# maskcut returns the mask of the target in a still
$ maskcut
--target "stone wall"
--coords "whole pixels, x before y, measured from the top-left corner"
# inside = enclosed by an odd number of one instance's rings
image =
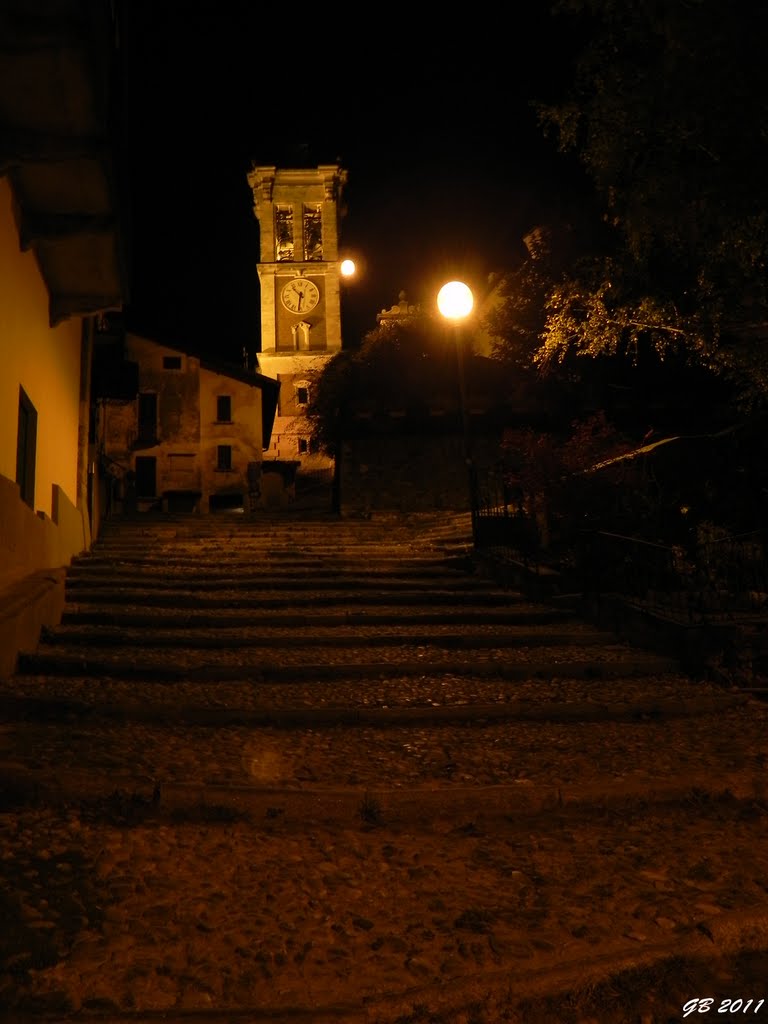
[[[410,511],[450,510],[465,511],[469,509],[469,475],[461,435],[448,434],[405,434],[394,437],[368,437],[345,441],[343,448],[341,475],[341,508],[343,513],[356,513],[387,510]],[[500,455],[496,437],[476,439],[473,446],[473,458],[477,466],[492,464]]]

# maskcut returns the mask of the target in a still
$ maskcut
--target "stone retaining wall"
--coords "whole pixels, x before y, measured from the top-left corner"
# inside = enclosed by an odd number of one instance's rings
[[[403,435],[394,439],[390,437],[365,437],[344,442],[341,481],[341,504],[344,512],[362,512],[388,510],[408,512],[443,510],[467,511],[470,507],[467,465],[461,435]],[[498,442],[494,439],[480,439],[474,444],[473,453],[476,464],[485,464],[498,456]]]

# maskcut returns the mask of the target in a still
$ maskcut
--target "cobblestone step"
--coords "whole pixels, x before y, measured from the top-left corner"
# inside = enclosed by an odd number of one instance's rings
[[[76,606],[137,605],[145,607],[206,609],[227,608],[232,609],[245,608],[273,610],[278,609],[343,607],[351,611],[358,611],[363,608],[390,607],[395,603],[422,608],[460,608],[465,606],[475,610],[482,607],[504,609],[526,600],[520,595],[514,597],[501,590],[469,588],[465,590],[413,588],[405,592],[395,587],[384,590],[377,588],[366,590],[333,587],[293,590],[286,586],[273,589],[261,587],[244,593],[242,588],[224,588],[212,591],[202,586],[199,590],[183,587],[150,590],[141,588],[122,587],[113,583],[110,587],[84,589],[71,592]]]
[[[434,625],[429,629],[403,622],[395,629],[359,624],[353,629],[338,627],[319,628],[314,622],[310,627],[271,627],[256,625],[207,629],[201,626],[179,630],[163,630],[157,622],[152,628],[138,627],[109,628],[66,625],[44,630],[38,650],[44,654],[51,648],[88,648],[141,646],[145,652],[156,648],[181,647],[193,650],[251,648],[294,649],[298,647],[377,647],[430,646],[436,649],[458,649],[556,647],[577,644],[583,647],[611,646],[614,638],[609,634],[575,623],[559,632],[550,624],[534,627],[479,623],[473,627],[463,622],[460,629],[444,625]]]
[[[205,658],[201,651],[190,648],[116,648],[110,654],[63,648],[50,653],[43,650],[21,653],[17,673],[51,675],[90,675],[129,679],[254,680],[357,679],[364,681],[394,676],[489,675],[511,679],[542,678],[600,678],[667,673],[677,667],[673,659],[634,652],[619,654],[598,648],[569,647],[537,648],[536,653],[523,660],[498,647],[465,652],[456,657],[441,655],[431,648],[401,645],[397,658],[376,657],[369,647],[334,648],[330,645],[326,648],[308,647],[289,651],[284,648],[277,655],[268,648],[247,648],[243,650],[217,651],[215,657]]]
[[[310,569],[313,579],[344,581],[359,579],[361,575],[360,562],[356,560],[347,565],[331,566],[325,560],[320,566],[316,560],[308,559],[298,564],[266,562],[260,559],[255,565],[251,559],[234,561],[228,566],[213,564],[201,569],[198,559],[191,559],[185,565],[177,559],[166,559],[140,565],[118,563],[112,559],[105,559],[102,565],[94,560],[70,566],[67,571],[68,582],[81,585],[86,581],[93,583],[100,582],[119,573],[122,580],[152,580],[156,577],[170,578],[184,582],[202,576],[208,581],[227,580],[246,581],[251,578],[257,580],[274,575],[286,580],[305,579]],[[365,578],[429,582],[440,581],[444,582],[461,579],[457,571],[442,564],[422,566],[380,564],[367,559]]]
[[[287,627],[300,628],[360,626],[392,626],[406,623],[412,626],[434,626],[460,624],[468,627],[476,624],[529,626],[561,623],[576,620],[576,610],[567,607],[553,608],[526,604],[521,599],[518,605],[510,601],[511,606],[500,609],[446,606],[438,610],[425,609],[424,605],[403,605],[355,610],[348,610],[345,605],[336,610],[325,605],[325,610],[310,609],[304,613],[296,612],[271,613],[260,611],[258,620],[262,627]],[[254,621],[253,613],[241,613],[224,608],[219,610],[176,612],[161,607],[148,612],[137,606],[122,606],[106,612],[96,605],[69,604],[63,614],[62,625],[92,625],[173,629],[253,627]]]
[[[108,708],[131,708],[129,718],[137,714],[149,721],[155,712],[161,721],[172,720],[178,708],[198,709],[204,717],[205,713],[261,714],[273,710],[280,713],[371,710],[384,722],[388,712],[415,709],[422,715],[445,710],[500,706],[513,714],[555,721],[561,714],[569,719],[581,713],[592,719],[602,714],[607,719],[624,716],[629,708],[636,708],[639,722],[648,711],[649,722],[676,706],[693,715],[717,707],[749,705],[745,694],[724,692],[718,687],[697,685],[676,673],[653,675],[558,676],[546,678],[500,676],[489,674],[433,674],[428,670],[420,674],[406,675],[391,674],[367,680],[363,687],[355,678],[332,677],[261,681],[246,680],[195,682],[187,679],[138,681],[111,676],[68,675],[48,676],[18,674],[0,692],[6,705],[15,707],[30,702],[47,720],[56,721],[55,708],[70,704],[81,714]],[[482,760],[484,752],[479,746],[475,754]],[[652,739],[652,729],[645,734]]]
[[[96,593],[103,587],[107,592],[117,587],[122,589],[168,591],[179,590],[190,593],[213,593],[224,590],[237,590],[245,593],[259,591],[302,592],[356,592],[375,591],[383,595],[395,593],[406,595],[411,591],[427,597],[431,594],[499,594],[497,590],[489,588],[487,581],[471,578],[446,581],[367,578],[361,575],[345,579],[317,577],[311,572],[303,579],[290,578],[282,582],[278,571],[267,574],[251,574],[241,579],[228,577],[217,580],[198,574],[185,581],[172,575],[166,578],[124,577],[117,566],[110,579],[93,580],[66,579],[66,590],[76,596],[79,592]]]
[[[287,545],[282,547],[257,544],[248,545],[236,540],[234,546],[228,543],[232,538],[220,538],[208,545],[199,543],[177,544],[171,540],[164,544],[123,547],[95,547],[89,554],[78,556],[73,563],[74,567],[108,564],[112,562],[153,566],[168,559],[183,565],[191,564],[201,568],[198,554],[202,552],[222,560],[245,564],[254,559],[273,561],[283,565],[295,562],[312,565],[332,564],[347,565],[359,565],[362,558],[369,559],[375,564],[385,566],[395,565],[437,567],[458,561],[464,557],[450,554],[423,544],[395,544],[388,550],[380,545],[370,544],[352,551],[335,546]]]
[[[148,722],[159,734],[167,726],[191,725],[212,727],[235,726],[250,730],[267,727],[291,731],[342,726],[366,726],[376,730],[401,729],[399,742],[408,750],[416,728],[468,725],[483,728],[493,723],[539,723],[545,726],[579,723],[662,723],[675,719],[743,711],[749,702],[744,694],[702,694],[666,697],[659,695],[631,696],[631,680],[622,679],[612,700],[602,705],[590,695],[542,704],[521,698],[517,687],[506,681],[506,691],[487,704],[464,700],[462,683],[439,695],[440,701],[418,698],[403,679],[399,696],[378,697],[368,691],[351,694],[342,704],[315,690],[310,700],[299,682],[287,686],[278,703],[274,693],[243,685],[228,688],[225,700],[214,698],[210,688],[207,694],[188,686],[152,685],[152,689],[120,693],[118,681],[113,679],[96,694],[87,678],[73,679],[69,687],[56,686],[59,680],[49,676],[46,693],[0,693],[0,711],[7,720],[27,723],[88,722],[88,736],[98,735],[99,719],[130,723]],[[11,755],[7,737],[1,748],[3,757],[12,756],[17,765],[26,753],[36,762],[41,738],[30,728],[30,737],[21,741],[21,748]],[[465,751],[465,763],[473,761],[489,770],[489,753],[484,744]],[[563,730],[543,728],[538,734],[538,744],[562,745]],[[504,774],[516,778],[521,769],[519,746],[514,763],[506,765]],[[612,736],[604,734],[600,759],[608,755]],[[754,779],[762,775],[759,757],[751,765]],[[77,764],[80,755],[71,748],[67,758]],[[90,750],[87,760],[93,767],[97,760],[95,750]],[[507,743],[515,739],[515,733],[508,729],[503,736]],[[614,758],[620,754],[628,734],[617,733],[622,743]],[[117,752],[110,743],[108,758],[113,764]],[[658,758],[649,759],[654,772],[658,773]],[[717,780],[720,786],[728,773],[724,767]],[[732,771],[734,759],[723,752]],[[13,735],[17,742],[21,733],[17,726]],[[428,689],[434,688],[435,680],[430,677]],[[80,731],[75,740],[87,734]],[[686,770],[692,766],[688,756]],[[295,742],[289,738],[286,748]]]

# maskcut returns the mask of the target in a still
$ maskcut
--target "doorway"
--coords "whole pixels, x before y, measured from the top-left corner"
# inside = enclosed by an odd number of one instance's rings
[[[136,494],[138,498],[152,498],[156,496],[157,480],[157,459],[153,456],[137,456],[135,460],[136,486]]]

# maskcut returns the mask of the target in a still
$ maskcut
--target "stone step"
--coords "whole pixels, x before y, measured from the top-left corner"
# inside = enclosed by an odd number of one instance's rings
[[[429,571],[454,568],[467,570],[470,566],[466,559],[454,559],[428,554],[405,556],[400,553],[392,557],[386,557],[374,552],[351,556],[327,549],[314,553],[305,549],[286,551],[247,550],[239,546],[235,551],[222,551],[218,548],[210,551],[187,551],[171,546],[167,550],[159,549],[151,555],[136,553],[112,553],[103,556],[97,552],[73,560],[72,567],[76,569],[94,566],[108,568],[113,565],[162,566],[169,563],[184,568],[202,568],[201,559],[205,558],[204,565],[220,565],[237,567],[241,565],[266,564],[280,569],[300,566],[310,568],[326,567],[352,568],[367,565],[382,569],[398,568]]]
[[[247,550],[251,549],[285,551],[307,550],[317,553],[339,551],[379,552],[382,556],[396,553],[431,552],[435,555],[442,554],[447,550],[464,547],[465,541],[453,543],[448,537],[438,541],[423,537],[393,538],[383,541],[348,538],[328,533],[317,537],[305,534],[292,535],[288,534],[279,537],[227,535],[204,538],[149,537],[115,538],[109,541],[97,540],[92,548],[93,553],[120,551],[135,553],[173,548],[181,551],[197,549],[225,549],[234,545],[239,549]]]
[[[762,783],[758,750],[762,727],[746,699],[671,674],[620,680],[572,680],[565,692],[560,684],[528,681],[499,690],[499,684],[480,677],[453,683],[460,694],[437,705],[424,700],[434,682],[405,681],[411,704],[383,706],[384,691],[370,704],[362,689],[340,705],[314,703],[321,691],[300,683],[279,690],[286,703],[278,707],[256,687],[240,687],[240,704],[209,699],[204,707],[190,683],[143,686],[140,693],[124,689],[122,700],[114,700],[115,681],[103,682],[113,699],[100,702],[83,678],[81,692],[67,697],[57,679],[46,680],[46,689],[0,695],[2,714],[17,725],[3,734],[0,767],[11,766],[16,780],[26,771],[33,773],[38,801],[43,788],[53,800],[67,778],[81,781],[80,797],[90,792],[113,793],[118,786],[140,793],[148,779],[161,785],[167,799],[169,786],[192,786],[199,802],[220,798],[230,802],[269,792],[271,800],[313,800],[316,812],[344,791],[360,800],[365,792],[423,798],[424,814],[435,811],[434,799],[446,810],[458,798],[483,816],[579,806],[588,813],[596,802],[603,812],[616,800],[664,803],[674,799],[712,799],[727,790],[731,799],[759,798]],[[713,729],[744,735],[748,745],[736,757],[730,744],[709,745]],[[460,699],[484,694],[493,702],[460,704]],[[52,771],[41,769],[41,750]],[[606,702],[594,698],[601,686]],[[538,835],[548,834],[543,821]],[[680,749],[688,751],[681,765]]]
[[[561,678],[598,678],[666,674],[677,668],[673,659],[605,647],[587,648],[576,645],[534,648],[525,658],[504,648],[484,648],[451,656],[435,650],[434,646],[402,644],[384,660],[376,655],[376,649],[364,645],[346,648],[309,646],[280,650],[278,658],[270,647],[216,649],[214,654],[204,653],[206,649],[124,647],[98,652],[69,647],[21,652],[18,662],[17,674],[100,676],[123,679],[216,681],[237,680],[371,679],[393,677],[490,675],[508,679]]]
[[[175,540],[179,542],[218,539],[224,537],[237,537],[245,543],[254,539],[272,541],[314,539],[325,541],[332,537],[338,542],[347,540],[355,544],[385,544],[394,542],[433,541],[437,543],[472,540],[472,528],[402,526],[394,524],[369,524],[367,528],[356,526],[346,526],[342,523],[305,523],[294,521],[281,527],[275,526],[261,527],[257,522],[238,522],[216,528],[211,525],[202,525],[196,529],[183,529],[172,526],[154,528],[129,527],[126,523],[115,529],[101,529],[97,544],[109,544],[116,541],[131,544],[143,539],[152,538],[157,541]]]
[[[312,578],[334,580],[359,578],[363,572],[359,562],[330,562],[325,560],[320,564],[308,559],[300,559],[283,562],[259,559],[256,564],[250,559],[237,560],[231,559],[224,564],[216,562],[201,568],[198,560],[174,560],[131,562],[110,559],[83,561],[69,565],[66,578],[71,582],[96,581],[113,578],[119,574],[121,579],[151,579],[156,576],[171,577],[183,580],[203,575],[206,580],[258,577],[276,573],[287,579],[303,579],[311,572]],[[364,574],[366,578],[415,580],[424,582],[456,580],[462,578],[455,568],[439,563],[407,564],[370,561],[366,563]]]
[[[177,539],[169,537],[161,539],[145,538],[134,542],[106,543],[99,540],[92,549],[91,556],[117,555],[124,554],[131,557],[164,550],[175,550],[181,553],[199,551],[224,552],[235,543],[238,551],[250,551],[282,555],[299,552],[310,553],[314,556],[331,555],[359,556],[372,554],[382,558],[428,555],[435,558],[453,554],[471,554],[471,541],[452,543],[446,540],[438,543],[425,538],[416,538],[388,543],[346,541],[342,538],[282,538],[278,539],[226,537],[203,539]]]
[[[550,623],[538,627],[497,624],[462,624],[459,630],[454,624],[434,625],[427,630],[419,624],[399,623],[397,630],[387,626],[359,625],[352,629],[338,626],[323,629],[313,623],[310,628],[268,627],[260,623],[237,627],[164,629],[158,623],[153,627],[121,627],[65,625],[44,630],[38,650],[43,654],[52,647],[127,647],[140,646],[145,653],[157,648],[176,647],[191,650],[265,648],[329,647],[333,648],[427,646],[439,649],[461,649],[551,647],[575,645],[612,647],[615,639],[609,634],[577,623],[558,630]]]
[[[624,718],[629,707],[643,709],[651,718],[678,706],[677,713],[698,714],[703,708],[711,711],[722,702],[747,707],[745,694],[726,693],[716,685],[695,683],[675,672],[627,675],[536,677],[473,673],[445,676],[428,670],[417,675],[390,675],[366,680],[362,686],[357,678],[306,677],[257,683],[253,680],[199,682],[182,679],[143,680],[93,675],[15,675],[11,684],[0,682],[3,705],[34,708],[37,716],[54,724],[64,721],[60,713],[119,715],[119,708],[131,709],[127,720],[138,715],[143,721],[171,722],[180,710],[200,712],[201,722],[209,711],[213,723],[228,715],[334,711],[343,716],[347,710],[372,710],[383,724],[388,711],[430,712],[453,708],[458,715],[463,708],[510,707],[516,716],[549,719],[580,717]],[[354,732],[345,739],[353,744]]]
[[[294,516],[290,512],[273,514],[260,512],[252,516],[240,514],[224,515],[219,513],[181,516],[165,513],[157,515],[147,513],[134,517],[112,517],[101,524],[101,535],[143,533],[149,532],[183,534],[215,533],[230,531],[266,533],[308,531],[314,529],[331,529],[337,532],[350,532],[356,535],[384,535],[388,532],[471,532],[471,512],[437,511],[430,513],[379,513],[370,517],[345,517],[330,513],[302,511],[300,515]]]
[[[156,589],[113,586],[94,588],[84,588],[71,591],[71,601],[81,608],[87,605],[136,605],[146,607],[187,608],[240,608],[265,609],[332,606],[357,611],[364,607],[389,606],[400,603],[414,607],[488,607],[498,609],[510,606],[509,596],[501,590],[463,590],[414,589],[409,592],[395,587],[384,590],[376,586],[368,590],[328,587],[314,590],[283,587],[274,590],[263,586],[244,592],[244,588],[213,590],[204,587],[192,593],[192,587]]]
[[[94,592],[105,590],[179,591],[191,594],[224,591],[236,591],[244,594],[277,591],[283,594],[310,591],[314,593],[333,592],[358,592],[373,591],[382,595],[415,593],[423,596],[447,594],[459,595],[488,594],[493,592],[486,581],[473,578],[452,578],[448,580],[411,580],[394,577],[366,578],[358,575],[347,578],[329,577],[312,574],[302,578],[293,577],[283,581],[280,573],[255,574],[239,577],[221,576],[210,578],[203,573],[187,578],[176,576],[123,576],[117,572],[108,577],[79,579],[67,577],[65,583],[66,592],[76,597],[81,591]]]
[[[400,606],[367,611],[330,610],[306,612],[260,613],[257,621],[264,627],[295,627],[394,626],[403,623],[420,626],[461,624],[466,625],[478,624],[535,625],[555,624],[576,619],[575,610],[568,608],[551,608],[525,605],[503,609],[447,607],[440,611],[426,611],[423,606]],[[139,607],[128,607],[105,611],[100,608],[71,604],[64,609],[62,625],[99,625],[103,626],[173,628],[253,627],[254,615],[230,611],[228,606],[219,610],[178,612],[159,607],[150,613]]]
[[[374,541],[366,542],[346,541],[342,538],[256,538],[227,537],[181,540],[173,538],[154,539],[145,538],[129,543],[107,543],[100,541],[93,546],[92,556],[120,556],[133,557],[155,552],[173,549],[181,554],[198,552],[225,553],[234,545],[242,552],[258,552],[280,556],[303,553],[317,557],[334,555],[352,557],[373,555],[381,559],[387,558],[427,556],[435,558],[458,554],[471,555],[471,541],[452,543],[446,540],[439,543],[423,537],[382,543]]]
[[[748,699],[744,694],[703,694],[691,697],[658,698],[651,694],[632,699],[615,698],[605,707],[587,695],[581,700],[537,702],[516,697],[514,686],[492,703],[472,704],[449,698],[440,704],[415,701],[404,705],[381,704],[358,692],[356,700],[348,700],[341,706],[333,704],[272,707],[242,691],[239,703],[218,704],[184,700],[190,688],[181,683],[177,700],[172,703],[125,698],[120,701],[99,700],[91,694],[87,700],[76,694],[67,696],[45,695],[0,694],[0,711],[6,721],[73,722],[78,719],[148,723],[159,731],[166,726],[236,726],[251,729],[274,728],[289,730],[321,727],[364,726],[376,729],[396,729],[473,725],[480,728],[492,723],[541,723],[549,726],[549,737],[543,731],[538,742],[561,740],[557,727],[568,723],[656,723],[720,714],[747,707]],[[2,756],[10,755],[7,742]],[[171,689],[174,684],[165,683],[163,689]],[[613,739],[618,743],[621,733],[617,733]],[[481,747],[474,755],[482,758]]]
[[[79,556],[71,562],[73,566],[119,563],[146,565],[155,565],[168,558],[180,564],[199,565],[201,556],[220,561],[247,564],[249,560],[272,562],[283,564],[294,562],[310,566],[323,565],[351,566],[367,562],[384,567],[392,565],[431,568],[445,567],[453,564],[460,568],[468,567],[466,559],[420,545],[407,549],[384,550],[378,546],[356,550],[336,546],[331,549],[327,547],[314,549],[309,545],[277,547],[250,546],[242,545],[181,546],[170,543],[144,548],[94,549],[91,553]]]
[[[228,570],[268,568],[277,571],[352,571],[364,569],[384,573],[401,571],[412,575],[436,573],[475,574],[472,560],[463,556],[455,557],[422,552],[409,555],[383,556],[374,552],[349,555],[336,552],[288,551],[284,552],[236,549],[222,551],[218,549],[181,551],[173,548],[165,550],[159,548],[150,554],[128,554],[102,555],[98,553],[73,560],[69,568],[74,572],[107,571],[114,566],[122,570],[149,571],[161,569],[165,566],[174,567],[182,571],[211,569]]]
[[[101,534],[95,542],[97,548],[120,546],[139,548],[143,546],[168,544],[214,546],[232,539],[243,545],[278,546],[305,545],[316,548],[331,545],[358,548],[370,548],[379,546],[386,550],[400,546],[406,548],[418,545],[441,547],[448,545],[471,543],[471,533],[465,534],[394,530],[367,535],[332,527],[316,530],[294,527],[281,532],[252,530],[248,532],[237,530],[190,534],[180,534],[173,531],[165,532],[151,532],[117,533],[110,535]]]

